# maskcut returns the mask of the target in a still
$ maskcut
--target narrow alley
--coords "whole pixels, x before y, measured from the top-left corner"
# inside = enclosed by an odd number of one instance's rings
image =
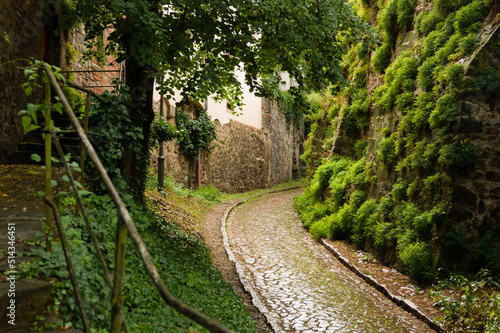
[[[312,238],[303,227],[293,207],[293,198],[301,193],[300,189],[266,195],[250,201],[236,208],[228,217],[226,227],[230,245],[236,259],[243,268],[244,277],[267,309],[275,324],[274,330],[286,332],[433,332],[430,328],[388,300],[384,296],[346,268],[321,245]]]

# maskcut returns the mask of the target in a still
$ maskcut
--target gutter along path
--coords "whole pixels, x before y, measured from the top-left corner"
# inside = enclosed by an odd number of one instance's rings
[[[237,269],[243,284],[252,296],[253,302],[266,317],[274,332],[434,332],[428,326],[396,305],[348,269],[320,244],[313,240],[309,233],[304,229],[293,207],[293,197],[301,193],[301,189],[270,194],[253,199],[235,208],[228,216],[226,226],[230,247],[228,252],[230,259],[235,260]]]

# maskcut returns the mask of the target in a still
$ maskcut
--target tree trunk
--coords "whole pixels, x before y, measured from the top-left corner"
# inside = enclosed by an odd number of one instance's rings
[[[151,75],[152,71],[143,66],[141,66],[134,60],[126,60],[126,83],[129,88],[132,99],[130,103],[131,117],[133,124],[142,128],[144,138],[140,143],[140,150],[137,152],[130,149],[125,152],[125,178],[130,188],[138,199],[142,201],[145,188],[146,179],[150,161],[150,151],[149,146],[150,126],[154,119],[153,102],[154,79]]]

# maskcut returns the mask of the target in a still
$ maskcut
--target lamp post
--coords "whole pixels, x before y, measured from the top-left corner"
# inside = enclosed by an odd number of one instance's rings
[[[164,152],[164,149],[163,142],[160,142],[159,154],[158,161],[158,192],[163,195],[165,194],[164,189],[164,163],[165,157],[163,156]],[[161,95],[160,100],[160,118],[163,118],[164,105],[164,99],[163,95]]]

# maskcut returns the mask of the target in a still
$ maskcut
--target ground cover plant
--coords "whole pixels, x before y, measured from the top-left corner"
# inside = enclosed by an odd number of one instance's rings
[[[212,266],[208,249],[196,238],[181,230],[174,224],[136,204],[130,194],[123,196],[164,282],[174,295],[191,306],[232,329],[241,332],[255,332],[254,322],[231,287],[222,278],[219,272]],[[166,305],[157,292],[144,269],[134,246],[128,241],[124,293],[125,315],[132,331],[137,332],[168,332],[187,331],[196,332],[205,330]],[[72,208],[67,207],[62,216],[70,246],[76,273],[82,292],[87,312],[95,332],[105,332],[109,329],[110,311],[110,293],[104,281],[88,237],[82,230],[83,222],[81,217],[75,217]],[[81,327],[79,320],[74,314],[78,312],[65,264],[61,247],[58,242],[54,244],[52,253],[39,248],[33,254],[41,258],[25,266],[22,275],[26,277],[36,277],[55,278],[55,303],[49,311],[62,313],[64,322],[57,325]],[[113,203],[107,196],[88,195],[85,200],[89,215],[109,267],[113,272],[117,216]]]

